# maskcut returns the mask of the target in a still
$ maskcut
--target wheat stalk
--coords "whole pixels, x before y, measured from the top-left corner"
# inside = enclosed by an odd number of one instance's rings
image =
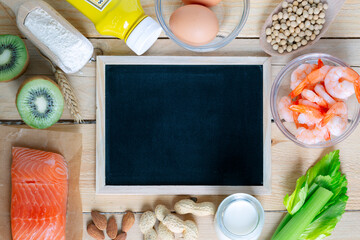
[[[66,76],[66,74],[59,68],[55,68],[55,73],[54,71],[55,78],[63,94],[65,102],[70,112],[74,119],[77,123],[82,123],[83,119],[80,113],[79,108],[78,100],[70,83]]]
[[[37,49],[37,50],[41,56],[49,62],[52,67],[55,77],[55,79],[63,95],[66,104],[68,109],[69,109],[72,116],[77,123],[82,123],[83,119],[80,113],[78,100],[72,87],[66,75],[60,68],[56,67],[55,66],[49,58],[44,55],[41,51]]]

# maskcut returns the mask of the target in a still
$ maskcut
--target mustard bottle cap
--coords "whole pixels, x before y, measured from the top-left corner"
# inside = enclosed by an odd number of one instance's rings
[[[126,41],[126,43],[130,49],[136,53],[137,55],[141,55],[147,51],[155,42],[161,34],[162,30],[161,26],[154,20],[150,17],[146,17],[136,26],[130,34]]]

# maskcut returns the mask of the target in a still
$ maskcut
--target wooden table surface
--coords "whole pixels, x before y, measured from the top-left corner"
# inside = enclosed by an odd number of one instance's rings
[[[342,170],[347,176],[349,184],[349,201],[342,219],[329,239],[346,240],[360,239],[360,127],[347,139],[340,144],[328,149],[304,149],[297,146],[285,137],[272,122],[272,195],[256,196],[261,202],[266,212],[264,229],[260,239],[269,239],[285,212],[282,202],[284,195],[293,191],[296,180],[313,164],[322,156],[331,150],[340,149]],[[49,129],[64,131],[79,132],[83,134],[83,151],[80,184],[83,205],[84,227],[89,220],[91,210],[96,209],[117,217],[120,221],[125,210],[131,210],[136,213],[137,221],[135,226],[130,230],[128,239],[140,240],[142,237],[138,227],[138,220],[142,212],[153,209],[159,203],[166,204],[170,209],[176,201],[187,196],[96,196],[95,190],[95,63],[90,63],[81,72],[68,76],[79,98],[83,116],[86,120],[82,125],[73,124],[68,110],[64,111],[61,121]],[[324,38],[307,51],[300,53],[321,52],[331,54],[344,60],[360,73],[360,0],[347,0],[345,4]],[[251,5],[250,16],[244,29],[236,40],[220,50],[210,53],[200,54],[204,56],[266,56],[260,47],[258,38],[261,26],[267,16],[280,1],[276,0],[252,0]],[[26,40],[31,57],[29,68],[24,76],[17,80],[7,83],[0,83],[0,125],[23,125],[15,106],[15,97],[17,90],[23,79],[29,76],[42,74],[52,77],[50,65],[39,55],[30,42]],[[102,49],[104,55],[134,55],[121,40],[99,35],[90,21],[82,15],[64,0],[46,0],[93,43],[94,47]],[[183,56],[199,55],[183,49],[165,37],[161,37],[145,55],[160,56],[172,55]],[[0,7],[0,34],[20,34],[12,18],[12,13],[8,14]],[[210,217],[196,218],[202,240],[212,240],[216,238]],[[272,62],[272,72],[273,78],[288,61],[296,56],[288,57],[273,57]],[[149,15],[154,16],[153,0],[142,0],[144,8]],[[208,200],[219,204],[226,196],[199,196],[199,201]],[[10,5],[14,5],[17,0],[0,0]],[[84,239],[91,239],[84,230]]]

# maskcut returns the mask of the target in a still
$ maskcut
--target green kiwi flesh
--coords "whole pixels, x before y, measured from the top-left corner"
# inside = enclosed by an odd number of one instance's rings
[[[20,37],[13,35],[0,35],[0,82],[10,81],[18,77],[25,71],[28,64],[29,59],[29,55],[26,47],[24,41]]]
[[[64,106],[64,99],[62,94],[59,88],[56,83],[49,79],[45,77],[35,77],[25,81],[18,91],[16,102],[17,108],[20,115],[24,122],[32,128],[43,129],[50,127],[58,121],[62,115]]]

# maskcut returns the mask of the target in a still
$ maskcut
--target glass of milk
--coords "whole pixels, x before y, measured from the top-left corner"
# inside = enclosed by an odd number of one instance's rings
[[[223,200],[218,209],[215,218],[215,229],[219,240],[254,240],[258,239],[261,233],[264,223],[264,212],[263,208],[258,200],[252,196],[247,194],[239,193],[228,196],[225,200]]]

